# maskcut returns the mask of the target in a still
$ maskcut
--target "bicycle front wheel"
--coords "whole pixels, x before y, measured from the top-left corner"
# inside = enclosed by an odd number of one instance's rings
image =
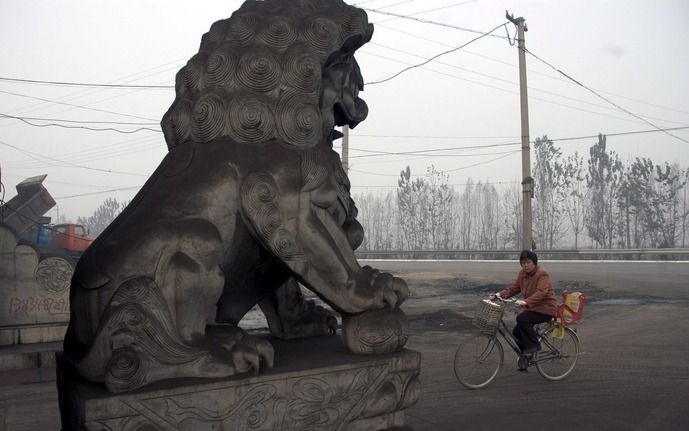
[[[454,368],[455,376],[461,384],[470,389],[477,389],[485,387],[496,377],[503,362],[503,349],[499,341],[496,337],[478,333],[471,336],[460,344],[455,354],[454,363]]]
[[[537,371],[545,378],[552,381],[562,380],[568,376],[574,369],[577,362],[579,351],[579,339],[575,332],[569,328],[565,328],[563,332],[559,334],[555,326],[544,333],[541,340],[542,351],[538,353],[536,364]]]

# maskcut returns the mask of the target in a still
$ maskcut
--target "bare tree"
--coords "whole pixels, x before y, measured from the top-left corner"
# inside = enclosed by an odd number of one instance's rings
[[[87,218],[81,217],[78,218],[77,223],[85,226],[89,229],[89,233],[93,236],[97,236],[104,231],[107,226],[112,222],[125,206],[117,202],[118,201],[114,198],[109,197],[96,209],[93,215]]]
[[[425,202],[427,206],[425,211],[428,217],[428,232],[430,235],[430,247],[434,250],[445,250],[449,249],[451,242],[450,231],[447,227],[451,223],[452,217],[452,202],[454,194],[452,189],[448,184],[449,176],[436,170],[433,165],[427,169],[428,196]]]
[[[476,225],[476,236],[475,234],[477,248],[486,250],[498,248],[498,240],[500,232],[501,220],[501,214],[499,196],[493,185],[479,181],[476,186],[476,204],[475,209]]]
[[[355,196],[354,199],[359,209],[358,220],[362,225],[364,229],[364,241],[360,247],[361,250],[368,250],[383,251],[392,250],[399,247],[397,243],[399,239],[398,226],[397,222],[399,218],[397,208],[394,202],[394,195],[389,192],[384,195],[382,194],[375,195],[370,193]]]
[[[426,242],[428,219],[424,213],[428,206],[426,202],[428,198],[428,192],[429,188],[427,182],[422,178],[411,179],[411,174],[410,167],[408,166],[400,173],[400,177],[398,180],[397,199],[399,210],[399,222],[402,235],[402,239],[401,243],[407,248],[411,250],[423,250]]]
[[[478,194],[472,179],[470,177],[461,195],[459,201],[459,244],[462,249],[468,250],[472,248],[474,243],[473,234],[475,221],[475,214],[476,198]]]
[[[649,218],[650,212],[650,203],[655,192],[652,185],[653,170],[653,162],[647,158],[636,158],[624,172],[617,197],[620,214],[618,221],[619,231],[623,238],[625,247],[640,247],[647,244],[647,238],[653,230],[658,229],[653,218]]]
[[[678,229],[678,225],[681,220],[679,193],[684,184],[683,173],[677,164],[670,165],[666,162],[663,166],[655,165],[654,188],[655,192],[651,203],[652,213],[655,219],[659,234],[654,246],[658,247],[671,248],[676,246]]]
[[[623,169],[623,165],[614,151],[607,152],[605,135],[599,134],[597,143],[590,148],[590,157],[588,163],[587,186],[590,192],[585,221],[589,235],[597,246],[612,248],[617,226],[616,220],[617,194],[620,187]]]
[[[523,217],[522,210],[522,193],[517,183],[504,191],[502,197],[502,204],[505,230],[503,230],[503,243],[505,247],[514,248],[520,248],[522,235],[522,221]]]
[[[682,169],[677,165],[656,165],[649,159],[637,159],[626,168],[614,151],[607,151],[605,135],[599,135],[597,142],[589,149],[588,170],[584,170],[584,158],[577,153],[563,161],[560,152],[546,136],[538,140],[534,173],[536,180],[536,226],[540,241],[545,248],[552,248],[562,241],[568,227],[572,234],[575,249],[588,237],[596,247],[685,247],[689,241],[689,169]],[[364,250],[421,249],[479,249],[520,248],[522,233],[522,194],[517,183],[498,193],[491,183],[469,179],[462,190],[456,190],[449,185],[447,175],[431,166],[424,177],[412,179],[410,167],[401,172],[396,193],[359,195],[355,199],[360,210],[359,219],[365,230]]]
[[[574,248],[577,249],[579,236],[584,229],[584,206],[587,190],[585,182],[584,163],[583,157],[579,156],[578,151],[567,159],[564,166],[564,184],[560,191],[563,206],[563,210],[567,217],[571,231],[574,237]]]
[[[484,240],[483,236],[484,224],[482,208],[484,200],[484,192],[482,180],[479,180],[474,187],[471,205],[470,207],[470,216],[472,220],[472,231],[471,236],[473,240],[473,244],[472,248],[481,249],[484,247]]]
[[[684,172],[684,184],[682,188],[681,221],[681,247],[687,247],[687,231],[689,227],[689,167]]]
[[[561,152],[545,134],[542,138],[536,138],[534,145],[535,161],[533,175],[535,181],[534,202],[534,233],[537,241],[547,249],[552,249],[564,234],[564,220],[561,216],[561,198],[566,179],[563,166],[560,160]]]

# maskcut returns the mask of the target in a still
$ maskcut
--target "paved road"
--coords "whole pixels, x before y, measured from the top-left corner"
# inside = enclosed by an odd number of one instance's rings
[[[411,336],[408,347],[421,352],[423,394],[418,404],[407,411],[407,421],[415,431],[470,430],[518,430],[555,429],[559,431],[612,430],[689,430],[689,279],[689,263],[658,263],[542,262],[550,273],[558,289],[583,290],[589,298],[583,323],[578,327],[584,351],[573,375],[561,382],[548,382],[534,371],[525,374],[516,371],[516,358],[507,356],[505,366],[494,382],[487,389],[472,391],[464,389],[454,378],[451,363],[457,343],[471,331],[470,318],[477,299],[504,286],[516,275],[519,266],[514,262],[367,262],[374,266],[389,270],[406,278],[411,288],[411,296],[403,308],[410,317]],[[0,374],[0,431],[59,430],[59,416],[52,369],[39,374],[35,370]]]
[[[589,297],[584,319],[578,329],[583,351],[574,374],[562,382],[547,382],[535,370],[524,373],[516,372],[516,357],[508,351],[503,369],[489,387],[481,390],[466,390],[455,380],[451,365],[456,345],[471,331],[470,318],[477,299],[509,282],[518,269],[517,263],[471,262],[369,262],[374,265],[407,277],[413,295],[405,309],[411,317],[412,336],[408,346],[422,352],[422,374],[423,394],[418,404],[407,411],[407,421],[416,431],[445,430],[554,429],[561,430],[689,430],[689,276],[689,263],[636,263],[543,262],[543,266],[550,272],[558,290],[567,288],[584,291]]]

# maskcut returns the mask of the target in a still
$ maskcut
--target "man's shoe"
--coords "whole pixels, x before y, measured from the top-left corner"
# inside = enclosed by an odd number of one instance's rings
[[[522,355],[520,355],[518,361],[518,370],[522,372],[527,372],[529,360],[526,356]]]

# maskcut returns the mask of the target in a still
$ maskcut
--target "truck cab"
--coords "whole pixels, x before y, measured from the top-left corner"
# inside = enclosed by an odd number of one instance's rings
[[[83,253],[93,241],[95,239],[88,235],[88,231],[84,226],[76,224],[60,224],[52,226],[52,247],[62,248],[72,253]]]

